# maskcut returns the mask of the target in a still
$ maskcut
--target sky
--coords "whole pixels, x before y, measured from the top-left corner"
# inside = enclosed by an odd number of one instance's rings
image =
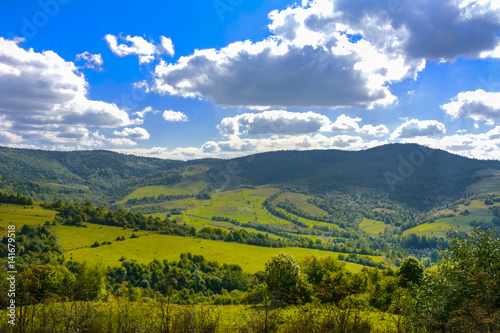
[[[473,158],[500,160],[500,0],[474,0],[321,0],[296,2],[283,0],[185,0],[181,1],[83,0],[1,0],[0,5],[0,146],[54,150],[105,149],[135,155],[186,160],[211,157],[229,158],[267,151],[321,149],[361,150],[389,143],[417,143]]]

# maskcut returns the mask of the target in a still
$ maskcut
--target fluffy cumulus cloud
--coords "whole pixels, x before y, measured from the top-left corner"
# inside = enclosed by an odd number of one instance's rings
[[[366,125],[361,128],[358,123],[363,120],[360,118],[354,118],[341,114],[333,124],[327,116],[313,112],[291,112],[283,110],[275,110],[273,111],[266,111],[259,113],[246,113],[233,117],[227,117],[223,119],[217,127],[221,135],[227,136],[238,135],[293,135],[312,134],[320,132],[351,132],[379,136],[387,134],[389,130],[383,125],[374,126],[372,125]]]
[[[271,21],[269,28],[272,34],[266,39],[256,42],[246,41],[233,43],[221,49],[196,50],[193,55],[181,57],[176,63],[163,62],[155,68],[154,92],[179,96],[205,98],[217,104],[233,106],[330,107],[353,107],[370,108],[376,105],[385,105],[395,100],[389,89],[392,83],[415,77],[425,66],[426,60],[450,61],[460,57],[477,58],[487,56],[486,52],[494,52],[500,44],[497,34],[500,28],[499,8],[488,1],[425,0],[421,1],[401,1],[398,7],[391,6],[391,1],[314,0],[269,14]]]
[[[150,137],[150,135],[145,128],[136,127],[134,128],[125,128],[121,131],[114,131],[113,134],[114,135],[126,138],[140,140],[148,140]]]
[[[174,122],[180,122],[180,121],[184,122],[188,121],[188,116],[183,113],[179,111],[167,110],[165,110],[162,116],[165,121]]]
[[[330,123],[329,117],[313,112],[298,113],[281,110],[275,111],[265,111],[261,113],[246,113],[233,117],[224,118],[217,127],[222,135],[231,135],[248,134],[252,135],[261,134],[271,134],[294,135],[309,133],[315,133],[319,131]]]
[[[411,1],[407,0],[397,1],[377,1],[363,0],[359,1],[341,0],[335,0],[335,11],[342,19],[342,23],[349,27],[354,33],[359,34],[368,39],[379,49],[383,49],[387,52],[395,51],[404,54],[408,59],[452,60],[460,57],[477,58],[484,52],[493,51],[500,43],[497,34],[500,28],[500,10],[495,1],[447,0],[436,1],[432,0]],[[310,20],[311,26],[316,26],[321,29],[322,17],[317,17]]]
[[[122,57],[132,55],[137,55],[139,59],[139,64],[146,64],[152,62],[155,58],[156,55],[160,55],[166,53],[172,57],[174,54],[174,48],[171,39],[160,35],[161,44],[157,44],[152,41],[146,41],[143,37],[137,36],[131,36],[129,35],[125,36],[119,35],[118,37],[110,34],[108,34],[104,37],[111,51],[117,56]],[[119,40],[123,42],[119,44]]]
[[[486,92],[481,89],[474,91],[470,91],[459,93],[451,102],[441,106],[441,108],[454,118],[471,118],[477,121],[483,121],[489,124],[493,124],[496,122],[500,121],[500,92]]]
[[[84,52],[76,55],[76,62],[81,62],[81,61],[85,62],[82,67],[83,68],[87,68],[92,69],[96,71],[102,71],[103,60],[101,54],[92,54],[87,51]]]
[[[441,135],[446,133],[446,129],[444,124],[440,122],[433,120],[422,120],[412,119],[407,121],[396,129],[391,135],[391,139],[403,139],[419,137],[427,137],[432,136]]]
[[[378,126],[370,125],[365,125],[360,128],[360,133],[363,133],[368,135],[381,137],[386,135],[389,134],[389,129],[384,125],[376,125]]]
[[[114,146],[119,146],[117,147],[126,146],[134,146],[138,144],[134,141],[127,138],[113,138],[108,140],[110,144],[111,144]]]
[[[485,133],[473,134],[457,134],[440,138],[428,138],[408,139],[402,140],[402,142],[409,142],[421,144],[428,146],[432,148],[441,149],[467,157],[481,159],[493,159],[500,160],[500,126],[497,126]]]
[[[358,132],[360,129],[358,123],[363,119],[359,118],[353,118],[342,114],[342,115],[338,117],[336,121],[332,124],[331,125],[330,130],[332,131],[349,132]]]
[[[177,148],[173,150],[158,147],[152,148],[118,148],[113,150],[124,153],[152,157],[186,160],[209,157],[220,158],[232,158],[266,151],[289,150],[326,149],[358,150],[371,148],[386,143],[385,141],[371,140],[367,140],[358,136],[344,135],[339,135],[331,137],[327,137],[321,134],[311,135],[300,135],[275,138],[263,138],[253,139],[234,136],[229,137],[225,140],[217,142],[213,141],[207,142],[200,147],[195,147]]]
[[[0,37],[0,105],[3,127],[8,126],[10,141],[20,141],[19,137],[43,144],[76,144],[84,146],[103,146],[102,135],[91,128],[116,128],[134,124],[137,120],[131,120],[127,112],[121,109],[117,105],[88,98],[88,85],[85,79],[73,62],[66,61],[52,51],[36,52],[32,49],[26,50],[19,46],[23,39],[9,40]]]

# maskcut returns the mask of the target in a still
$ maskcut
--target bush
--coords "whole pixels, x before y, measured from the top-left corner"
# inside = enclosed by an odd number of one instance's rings
[[[456,231],[451,233],[448,248],[442,252],[443,257],[437,269],[429,273],[422,281],[420,286],[412,291],[402,302],[404,310],[415,325],[426,331],[459,332],[500,332],[500,238],[494,230],[475,227],[470,236],[464,235]]]

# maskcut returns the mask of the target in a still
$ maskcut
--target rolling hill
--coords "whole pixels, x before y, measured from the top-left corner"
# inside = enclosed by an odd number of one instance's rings
[[[368,190],[387,193],[391,199],[423,210],[428,209],[465,194],[468,187],[491,174],[482,174],[480,170],[500,170],[500,161],[475,160],[413,144],[390,144],[362,151],[321,150],[268,152],[229,160],[205,159],[184,162],[126,155],[108,151],[84,151],[66,152],[0,148],[0,190],[12,193],[19,192],[39,200],[53,200],[63,197],[71,202],[89,200],[95,203],[113,203],[124,199],[138,188],[145,186],[164,186],[180,183],[185,187],[190,187],[189,166],[204,165],[203,175],[196,175],[196,189],[229,189],[244,185],[256,186],[268,184],[293,187],[299,192],[315,194],[324,194],[332,191],[353,192]]]

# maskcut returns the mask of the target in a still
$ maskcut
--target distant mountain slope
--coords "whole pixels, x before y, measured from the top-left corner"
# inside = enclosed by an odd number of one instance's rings
[[[470,159],[439,150],[434,150],[414,144],[390,144],[362,151],[321,150],[268,152],[230,160],[205,159],[186,162],[134,156],[107,151],[88,151],[66,152],[0,148],[0,191],[19,192],[39,200],[50,200],[62,196],[67,200],[90,200],[96,203],[111,202],[121,200],[139,186],[154,185],[166,185],[180,180],[181,168],[191,165],[207,165],[214,184],[229,186],[244,183],[255,185],[273,184],[295,186],[314,194],[326,193],[332,191],[348,191],[365,188],[388,193],[392,199],[423,209],[435,206],[450,198],[455,198],[465,193],[466,187],[481,179],[474,175],[479,170],[490,168],[500,170],[500,161],[487,161]]]
[[[170,179],[168,171],[187,165],[203,163],[211,163],[211,160],[204,160],[188,162],[134,156],[99,150],[67,152],[4,148],[0,146],[0,190],[6,190],[10,192],[19,191],[40,200],[52,200],[62,194],[70,200],[91,200],[95,202],[105,202],[118,195],[117,191],[123,188],[136,186],[142,182],[154,180],[159,183],[166,178]]]
[[[487,161],[470,159],[439,150],[435,150],[413,144],[390,144],[362,151],[317,150],[307,151],[283,151],[258,154],[250,158],[238,158],[231,161],[234,169],[240,170],[238,176],[245,178],[251,185],[276,184],[293,184],[306,188],[313,193],[324,193],[330,191],[347,191],[355,187],[369,188],[388,193],[395,200],[420,208],[428,208],[434,206],[441,197],[455,197],[464,193],[467,186],[478,180],[474,175],[476,171],[487,168],[500,169],[500,161]],[[213,168],[220,168],[224,166],[219,164]]]

